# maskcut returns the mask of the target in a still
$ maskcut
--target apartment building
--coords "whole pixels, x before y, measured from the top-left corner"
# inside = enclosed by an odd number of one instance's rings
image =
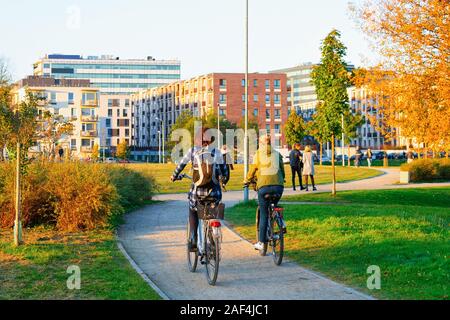
[[[92,56],[84,57],[79,55],[49,54],[35,62],[33,66],[34,70],[34,75],[59,79],[88,79],[91,83],[91,87],[96,88],[103,94],[114,94],[121,95],[134,93],[143,90],[164,85],[176,81],[180,79],[180,61],[176,60],[157,60],[150,56],[144,59],[121,59],[112,55]]]
[[[312,81],[311,74],[314,68],[317,64],[309,63],[304,63],[294,67],[270,71],[272,73],[285,73],[287,77],[287,84],[289,92],[288,97],[288,104],[290,109],[302,115],[305,120],[310,120],[315,112],[318,101],[315,86],[310,82]],[[354,69],[354,65],[348,64],[346,69],[350,72]]]
[[[25,99],[27,91],[31,92],[40,97],[45,98],[39,103],[38,110],[38,117],[39,125],[45,126],[44,112],[48,111],[54,115],[59,117],[66,122],[72,122],[74,129],[70,135],[62,136],[58,144],[65,150],[65,155],[69,155],[73,158],[86,159],[91,156],[94,145],[99,143],[99,137],[98,133],[99,125],[99,90],[91,87],[89,80],[69,79],[58,79],[31,76],[21,80],[15,84],[13,92],[15,101],[18,102]],[[42,140],[38,140],[36,146],[32,149],[37,152],[42,152],[47,147]]]
[[[131,112],[130,95],[115,95],[101,94],[100,97],[99,120],[99,127],[100,147],[103,152],[104,149],[106,154],[115,154],[118,144],[124,141],[129,145],[131,144]]]
[[[182,112],[187,110],[196,116],[203,116],[211,112],[223,117],[236,124],[240,124],[245,114],[245,77],[243,73],[212,73],[187,80],[175,82],[166,86],[151,89],[134,94],[131,99],[132,111],[132,152],[138,160],[149,159],[154,162],[158,155],[158,151],[161,144],[160,140],[168,141],[171,126]],[[282,126],[288,118],[286,74],[280,73],[251,73],[249,77],[248,106],[249,118],[256,120],[260,129],[275,130],[275,138],[276,147],[285,147],[285,140],[282,130]]]
[[[351,87],[347,90],[350,102],[350,108],[353,114],[360,114],[365,118],[365,122],[361,127],[357,128],[357,137],[351,141],[351,144],[363,148],[381,149],[382,147],[387,145],[395,147],[399,145],[400,137],[393,138],[388,141],[378,129],[373,125],[371,121],[377,121],[381,120],[382,116],[376,106],[378,102],[376,98],[371,95],[368,89],[364,87],[360,88],[355,87]],[[338,143],[340,146],[340,141]]]

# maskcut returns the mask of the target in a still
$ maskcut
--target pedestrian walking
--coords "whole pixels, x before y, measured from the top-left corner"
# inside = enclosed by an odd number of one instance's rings
[[[292,173],[292,180],[293,190],[296,191],[296,186],[295,182],[296,174],[298,177],[300,189],[300,190],[304,190],[304,188],[302,182],[302,168],[303,164],[302,159],[302,155],[300,149],[301,149],[301,145],[299,143],[295,143],[294,146],[289,155],[291,171]]]
[[[309,192],[308,185],[308,178],[311,178],[312,188],[313,186],[313,191],[317,190],[315,186],[314,176],[315,172],[314,167],[314,163],[313,154],[311,150],[310,146],[306,146],[303,155],[303,168],[302,173],[305,179],[305,184],[304,182],[305,190]]]
[[[360,163],[361,156],[362,154],[359,147],[356,147],[356,151],[354,165],[357,169],[358,168]]]
[[[372,152],[370,148],[368,148],[366,153],[368,165],[369,169],[370,168],[372,163]]]

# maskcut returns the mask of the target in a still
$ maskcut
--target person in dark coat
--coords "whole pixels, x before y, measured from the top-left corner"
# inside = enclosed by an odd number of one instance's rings
[[[289,156],[292,175],[292,181],[293,189],[295,192],[296,188],[295,180],[296,174],[298,177],[300,188],[300,190],[304,190],[304,188],[302,182],[302,165],[303,167],[302,159],[302,155],[300,151],[300,147],[301,147],[299,143],[294,143],[294,147],[291,151]]]

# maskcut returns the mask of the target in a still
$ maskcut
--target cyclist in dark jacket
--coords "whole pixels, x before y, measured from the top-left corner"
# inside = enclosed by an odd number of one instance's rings
[[[207,150],[214,154],[214,169],[215,175],[212,180],[210,185],[206,187],[198,187],[193,183],[192,183],[190,192],[188,193],[189,207],[189,220],[191,233],[189,246],[193,249],[196,247],[197,239],[198,217],[196,209],[198,200],[203,198],[210,197],[215,199],[218,204],[222,198],[222,190],[220,184],[224,180],[229,181],[229,172],[228,168],[224,162],[222,153],[217,149],[212,147],[211,144],[214,140],[206,134],[207,128],[203,128],[202,133],[198,135],[199,139],[194,147],[190,149],[180,162],[172,174],[171,181],[176,181],[183,170],[190,162],[194,166],[198,166],[197,160],[195,155],[201,152]]]

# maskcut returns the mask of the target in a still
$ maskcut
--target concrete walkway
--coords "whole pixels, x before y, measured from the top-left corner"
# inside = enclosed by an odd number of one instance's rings
[[[289,299],[370,299],[370,297],[303,268],[297,264],[286,259],[280,267],[275,266],[270,256],[260,257],[249,243],[227,228],[223,228],[223,236],[222,257],[217,285],[213,288],[206,283],[204,267],[199,265],[196,273],[190,273],[187,269],[185,240],[186,236],[187,210],[186,193],[176,195],[161,195],[155,198],[167,202],[146,207],[126,216],[126,222],[119,230],[118,237],[126,251],[149,278],[171,299],[197,300],[201,299],[222,300],[260,299],[264,300]],[[384,175],[374,178],[338,184],[338,190],[375,189],[412,187],[410,186],[392,185],[398,181],[398,169],[383,169]],[[224,201],[228,207],[242,200],[242,192],[229,192],[224,195]],[[331,191],[331,185],[320,185],[318,191]],[[285,190],[285,195],[299,194],[291,190]],[[421,184],[420,187],[435,186],[438,184]],[[257,195],[251,191],[251,199]]]

